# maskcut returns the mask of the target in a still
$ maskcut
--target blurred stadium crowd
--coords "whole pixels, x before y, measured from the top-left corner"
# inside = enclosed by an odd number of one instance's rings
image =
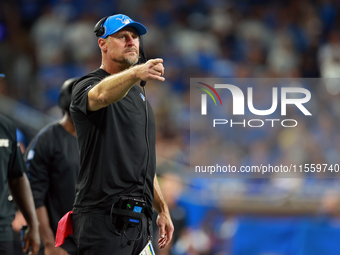
[[[310,215],[322,212],[334,214],[339,213],[338,199],[340,194],[340,183],[337,174],[330,179],[304,178],[190,179],[186,175],[189,165],[190,125],[190,78],[221,77],[248,78],[340,78],[340,2],[336,0],[296,0],[292,1],[248,0],[241,1],[205,0],[72,0],[1,0],[0,5],[0,72],[6,74],[6,80],[0,81],[0,95],[7,96],[25,105],[57,118],[61,115],[57,106],[60,86],[68,78],[81,76],[100,66],[100,52],[93,31],[94,24],[102,17],[117,13],[123,13],[147,26],[148,32],[143,39],[148,58],[160,57],[164,59],[166,81],[162,83],[147,82],[147,96],[155,112],[157,123],[157,155],[158,173],[173,181],[166,189],[171,190],[174,195],[165,195],[181,232],[176,234],[172,254],[245,254],[235,252],[235,241],[233,237],[237,231],[237,220],[227,214],[231,204],[237,207],[243,202],[249,205],[248,211],[271,205],[280,209],[288,201],[293,207],[307,201],[315,206],[303,212]],[[245,164],[269,163],[275,150],[281,152],[279,162],[316,163],[339,164],[340,146],[340,102],[339,98],[340,84],[332,83],[308,87],[313,96],[313,124],[300,117],[298,127],[293,129],[277,129],[269,134],[267,130],[236,132],[227,137],[230,141],[227,150],[226,163]],[[174,192],[183,189],[183,193]],[[28,136],[26,142],[33,138]]]

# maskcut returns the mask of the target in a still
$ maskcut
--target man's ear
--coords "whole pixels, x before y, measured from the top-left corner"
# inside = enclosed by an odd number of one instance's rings
[[[107,50],[107,41],[108,40],[101,38],[98,39],[98,44],[100,48],[103,52],[106,52]]]

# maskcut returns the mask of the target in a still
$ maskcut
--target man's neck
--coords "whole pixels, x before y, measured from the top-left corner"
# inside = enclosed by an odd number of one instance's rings
[[[126,63],[122,64],[118,63],[112,64],[107,64],[105,63],[107,62],[103,61],[100,67],[102,69],[110,74],[115,74],[123,71],[129,68],[131,67]]]
[[[60,118],[59,124],[69,133],[75,137],[76,137],[76,133],[74,125],[69,115],[67,114],[69,113],[65,113],[65,114],[62,118],[61,120]]]

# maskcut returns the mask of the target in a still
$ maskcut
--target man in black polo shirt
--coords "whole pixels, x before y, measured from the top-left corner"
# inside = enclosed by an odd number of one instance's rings
[[[135,22],[125,15],[119,14],[102,19],[95,27],[95,33],[99,37],[98,43],[102,53],[102,65],[96,70],[78,80],[73,89],[70,111],[75,124],[80,152],[81,167],[76,187],[77,192],[74,205],[73,222],[74,235],[80,254],[139,254],[147,243],[150,235],[148,229],[152,212],[152,205],[159,214],[157,221],[160,231],[159,247],[163,248],[170,242],[174,228],[170,217],[168,208],[161,193],[155,174],[155,121],[151,106],[149,105],[141,88],[136,83],[141,80],[145,81],[152,80],[164,81],[163,59],[153,59],[143,64],[135,65],[139,61],[140,45],[140,36],[148,32],[142,24]],[[144,199],[147,205],[141,224],[126,229],[125,233],[119,232],[118,224],[111,224],[110,209],[113,204],[117,205],[121,197]],[[137,239],[140,232],[141,238]]]
[[[30,181],[34,199],[37,214],[40,225],[40,235],[44,245],[44,254],[77,254],[77,248],[72,238],[67,238],[61,247],[55,247],[55,238],[58,222],[62,217],[66,213],[72,209],[75,196],[75,187],[76,179],[80,169],[78,145],[77,145],[75,129],[69,111],[71,99],[72,86],[77,79],[73,78],[64,82],[60,90],[59,105],[63,112],[63,117],[58,121],[49,125],[41,130],[30,143],[26,151],[25,156],[30,177]]]
[[[4,116],[0,115],[0,254],[5,255],[13,255],[13,232],[11,224],[14,218],[15,210],[13,203],[8,200],[11,191],[11,193],[17,205],[23,214],[28,224],[28,232],[26,233],[24,251],[26,251],[31,245],[32,253],[35,255],[39,252],[40,241],[38,229],[39,224],[37,218],[34,208],[34,203],[29,183],[25,171],[25,167],[22,155],[16,136],[16,129],[12,122]],[[0,73],[0,78],[4,76]]]

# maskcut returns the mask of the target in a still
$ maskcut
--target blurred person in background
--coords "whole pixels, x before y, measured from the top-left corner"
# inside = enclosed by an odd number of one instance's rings
[[[156,169],[155,142],[155,120],[152,109],[145,97],[145,92],[135,83],[149,80],[164,81],[163,59],[152,59],[143,64],[137,65],[141,56],[145,59],[140,43],[140,36],[148,32],[142,24],[135,22],[126,15],[119,14],[101,19],[96,25],[94,29],[102,55],[102,63],[100,68],[79,79],[73,89],[70,111],[75,125],[80,152],[81,168],[76,186],[77,192],[72,216],[74,235],[80,254],[139,254],[151,238],[151,228],[152,206],[158,213],[157,223],[160,232],[159,247],[164,248],[171,240],[174,228],[170,216],[169,210],[161,193],[155,173]],[[120,206],[123,197],[127,197],[129,202],[135,199],[144,200],[145,208],[137,225],[132,225],[125,221],[127,210]],[[122,212],[115,216],[111,213],[117,204]]]
[[[328,41],[321,47],[319,48],[318,57],[322,77],[325,78],[337,78],[339,77],[340,69],[340,32],[337,30],[333,30],[335,31],[331,31],[328,37]]]
[[[15,215],[15,209],[13,204],[8,199],[10,193],[19,208],[23,214],[28,225],[28,229],[24,237],[24,252],[27,252],[30,245],[32,250],[31,250],[30,254],[38,254],[40,242],[38,228],[39,225],[36,214],[34,210],[34,203],[29,183],[25,171],[25,167],[20,147],[17,141],[16,129],[12,122],[4,116],[0,115],[0,169],[1,173],[0,178],[1,185],[0,186],[0,254],[7,255],[13,255],[13,232],[11,224]],[[0,75],[0,78],[5,76]]]
[[[72,209],[75,196],[75,185],[77,176],[80,168],[78,147],[76,139],[75,129],[69,112],[69,108],[71,100],[72,87],[77,79],[72,78],[65,81],[60,90],[59,105],[63,112],[63,117],[58,121],[42,129],[31,142],[28,147],[25,154],[30,180],[38,218],[40,224],[39,228],[40,234],[44,247],[44,253],[41,249],[41,254],[56,255],[77,254],[77,248],[72,238],[67,238],[64,244],[60,247],[55,247],[55,238],[58,222],[63,215]]]

